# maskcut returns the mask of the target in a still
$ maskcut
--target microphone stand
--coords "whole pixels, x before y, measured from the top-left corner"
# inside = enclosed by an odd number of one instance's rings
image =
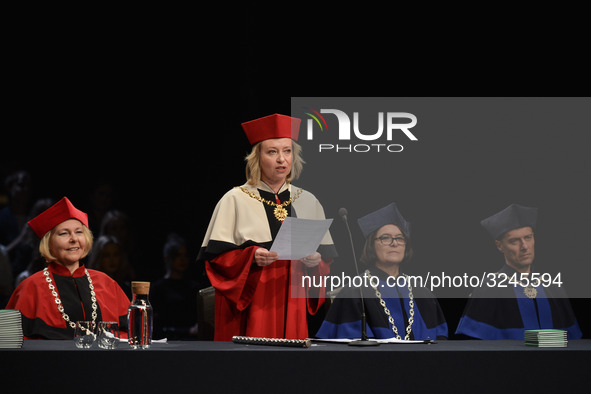
[[[379,345],[379,342],[371,340],[368,340],[366,326],[366,315],[364,298],[362,292],[362,288],[360,285],[359,289],[360,293],[360,298],[362,311],[361,316],[361,338],[358,340],[352,341],[347,344],[350,346],[375,346]],[[354,246],[350,229],[348,223],[347,216],[347,212],[345,208],[340,208],[339,213],[345,223],[349,237],[355,265],[357,276],[360,277]]]

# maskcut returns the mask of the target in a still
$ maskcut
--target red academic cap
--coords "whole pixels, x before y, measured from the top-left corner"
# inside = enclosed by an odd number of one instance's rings
[[[241,124],[251,145],[254,145],[259,142],[264,140],[276,138],[290,138],[295,141],[297,141],[299,134],[299,130],[301,119],[279,114],[274,114],[264,117],[243,123]]]
[[[88,227],[88,218],[87,214],[75,208],[67,197],[63,197],[61,200],[28,222],[28,224],[39,238],[42,238],[45,234],[56,226],[65,221],[72,218],[78,220]]]

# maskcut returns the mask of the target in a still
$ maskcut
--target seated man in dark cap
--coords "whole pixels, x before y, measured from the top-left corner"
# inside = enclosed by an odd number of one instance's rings
[[[563,288],[546,282],[542,283],[533,273],[532,266],[535,255],[534,247],[535,243],[534,232],[537,219],[537,208],[512,204],[503,210],[480,222],[494,239],[496,247],[504,256],[505,264],[493,278],[471,294],[457,328],[456,333],[473,338],[490,340],[501,339],[514,339],[523,340],[525,330],[538,329],[560,329],[568,331],[568,339],[580,339],[582,335],[568,298]]]

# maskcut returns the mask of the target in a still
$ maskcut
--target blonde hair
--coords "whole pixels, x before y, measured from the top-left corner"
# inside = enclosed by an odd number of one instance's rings
[[[50,253],[49,241],[51,236],[54,232],[55,228],[46,233],[40,240],[39,249],[40,254],[43,256],[48,263],[53,262],[58,260]],[[84,250],[82,258],[86,257],[92,248],[93,242],[93,236],[91,230],[87,227],[83,225],[82,228],[84,237],[86,241]]]
[[[245,157],[246,165],[245,171],[248,185],[257,185],[261,179],[260,154],[262,141],[254,145],[250,153]],[[286,182],[290,184],[293,179],[298,179],[303,169],[303,165],[305,162],[302,157],[302,149],[299,144],[292,140],[292,164],[290,173],[286,176]]]

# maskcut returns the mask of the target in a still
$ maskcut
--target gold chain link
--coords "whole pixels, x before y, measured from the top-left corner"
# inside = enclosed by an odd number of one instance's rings
[[[384,308],[384,311],[388,317],[388,320],[397,339],[401,340],[401,336],[399,334],[393,318],[382,297],[381,293],[378,289],[377,285],[373,287],[373,277],[368,269],[364,272],[370,277],[370,283],[380,301],[380,305]],[[408,325],[406,328],[406,332],[404,340],[409,340],[412,329],[412,325],[414,322],[414,298],[408,275],[402,274],[406,279],[408,284],[409,296],[409,312]],[[379,284],[379,278],[378,281]]]
[[[275,206],[274,214],[275,218],[279,221],[283,222],[285,218],[286,218],[288,214],[285,208],[286,207],[298,198],[301,193],[302,193],[303,189],[298,189],[294,196],[288,200],[280,204],[265,199],[249,191],[243,187],[238,186],[234,188],[238,188],[251,197],[257,200],[270,206]]]
[[[74,329],[76,328],[76,324],[70,320],[69,316],[65,312],[60,298],[53,283],[49,273],[48,268],[44,268],[43,273],[46,277],[46,281],[51,292],[55,299],[55,302],[58,306],[58,310],[62,315],[63,318],[70,327]],[[85,269],[85,273],[88,280],[92,303],[92,327],[94,328],[96,324],[97,312],[97,301],[92,280],[86,268]]]

